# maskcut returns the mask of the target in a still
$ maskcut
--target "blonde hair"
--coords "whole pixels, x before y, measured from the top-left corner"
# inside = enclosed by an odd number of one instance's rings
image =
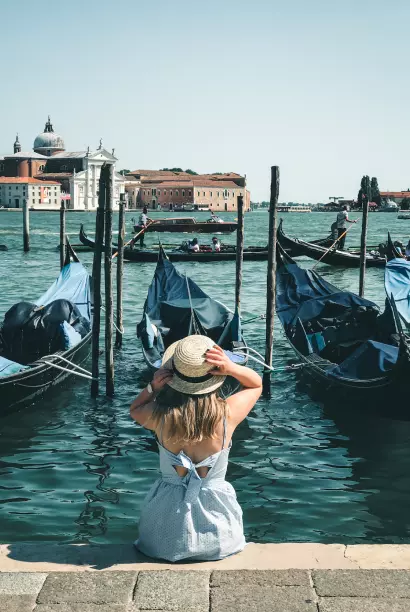
[[[156,428],[163,422],[163,428],[167,433],[167,438],[185,442],[199,442],[203,440],[216,437],[217,426],[227,414],[228,407],[225,400],[218,396],[217,392],[201,395],[186,395],[167,386],[159,394],[154,405],[152,420]]]

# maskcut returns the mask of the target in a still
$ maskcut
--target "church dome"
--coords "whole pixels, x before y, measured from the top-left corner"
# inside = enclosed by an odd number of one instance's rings
[[[35,152],[45,155],[49,155],[59,151],[65,151],[65,146],[62,137],[54,132],[53,127],[50,121],[50,117],[48,117],[48,120],[45,126],[44,132],[40,134],[35,138],[33,148]]]

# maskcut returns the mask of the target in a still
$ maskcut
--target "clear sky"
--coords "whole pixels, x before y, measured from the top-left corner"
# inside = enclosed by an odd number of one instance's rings
[[[23,151],[31,149],[34,137],[43,130],[48,113],[56,130],[64,137],[67,150],[97,148],[100,136],[106,149],[115,148],[119,169],[156,168],[178,166],[199,172],[232,171],[246,174],[253,202],[269,198],[270,165],[281,166],[280,201],[324,202],[331,196],[355,197],[363,174],[378,176],[380,189],[400,190],[410,188],[409,139],[409,117],[410,1],[404,0],[165,0],[0,0],[1,39],[0,154],[10,152],[18,130]]]

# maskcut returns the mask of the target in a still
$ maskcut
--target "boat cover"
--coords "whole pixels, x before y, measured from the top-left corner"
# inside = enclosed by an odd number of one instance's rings
[[[14,374],[18,373],[24,370],[29,369],[29,367],[7,359],[4,357],[0,356],[0,377],[5,377]]]
[[[188,335],[199,333],[208,336],[225,347],[231,346],[232,341],[239,341],[241,336],[239,316],[231,312],[222,304],[209,297],[192,279],[181,274],[166,257],[165,253],[160,249],[159,258],[152,283],[149,288],[142,319],[137,328],[137,334],[146,350],[156,349],[161,357],[165,348],[174,342]]]
[[[355,380],[368,380],[384,376],[393,369],[398,359],[399,349],[393,340],[394,335],[397,331],[389,302],[381,316],[378,307],[373,303],[350,292],[341,292],[313,271],[302,269],[289,258],[281,255],[282,265],[278,266],[276,304],[277,313],[292,344],[303,355],[308,356],[313,353],[319,354],[324,358],[330,360],[326,373],[331,377]],[[402,260],[395,260],[400,271],[400,279],[403,284]],[[393,280],[398,283],[397,276],[389,275],[390,287]],[[343,357],[337,364],[329,355]],[[407,289],[405,293],[407,299],[410,278],[407,277]],[[335,347],[340,353],[332,353]],[[403,300],[402,303],[408,306],[408,301]],[[401,295],[396,287],[396,295]],[[407,275],[410,269],[410,264],[407,269]]]
[[[408,261],[403,258],[396,258],[387,262],[385,272],[385,287],[388,298],[393,297],[396,307],[401,319],[405,324],[406,326],[410,326],[410,261]]]
[[[82,264],[78,262],[72,262],[63,267],[58,278],[42,296],[35,301],[36,306],[45,306],[56,300],[63,299],[67,300],[76,305],[83,317],[90,321],[91,319],[91,291],[90,276],[88,272]]]
[[[296,263],[286,263],[284,267],[280,267],[277,279],[276,306],[277,313],[284,327],[295,326],[298,319],[303,323],[315,319],[320,321],[320,319],[345,318],[354,310],[370,310],[378,314],[379,310],[375,304],[350,292],[343,292],[327,281],[314,271],[300,268]]]
[[[359,347],[346,359],[339,365],[335,366],[333,370],[328,370],[327,374],[331,376],[343,377],[344,378],[366,380],[383,376],[394,368],[398,358],[399,348],[394,346],[378,342],[372,340],[368,340]]]

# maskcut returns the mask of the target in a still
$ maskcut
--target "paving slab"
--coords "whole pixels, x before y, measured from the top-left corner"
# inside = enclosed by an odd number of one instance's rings
[[[139,572],[132,611],[143,610],[159,610],[163,611],[166,609],[179,612],[209,612],[209,590],[210,572],[190,571],[174,571],[145,571]]]
[[[367,597],[396,598],[410,598],[410,572],[407,570],[313,570],[312,575],[313,583],[318,595],[322,596],[339,597]]]
[[[320,599],[318,606],[319,612],[409,612],[410,608],[410,599],[398,599],[352,598],[344,598],[328,598]]]
[[[138,574],[137,572],[82,572],[78,573],[62,572],[56,572],[48,575],[40,592],[37,601],[42,604],[72,603],[115,604],[125,604],[131,601]]]
[[[36,595],[0,595],[0,612],[32,612],[36,602]]]
[[[214,570],[211,576],[211,587],[220,587],[248,585],[252,587],[255,586],[310,586],[310,579],[308,571],[300,570],[230,570],[228,571]]]
[[[298,587],[256,586],[251,589],[249,585],[233,586],[227,587],[216,587],[211,589],[211,612],[317,612],[316,599],[314,591],[312,589],[304,587]]]
[[[347,545],[345,553],[345,557],[356,564],[363,569],[410,569],[410,545],[391,545],[385,544],[383,545]]]
[[[34,608],[33,612],[129,612],[129,604],[105,604],[75,603],[68,604],[67,602],[62,604],[39,604]]]
[[[37,595],[42,587],[47,577],[47,573],[19,573],[17,574],[13,573],[5,572],[0,574],[0,595]]]

